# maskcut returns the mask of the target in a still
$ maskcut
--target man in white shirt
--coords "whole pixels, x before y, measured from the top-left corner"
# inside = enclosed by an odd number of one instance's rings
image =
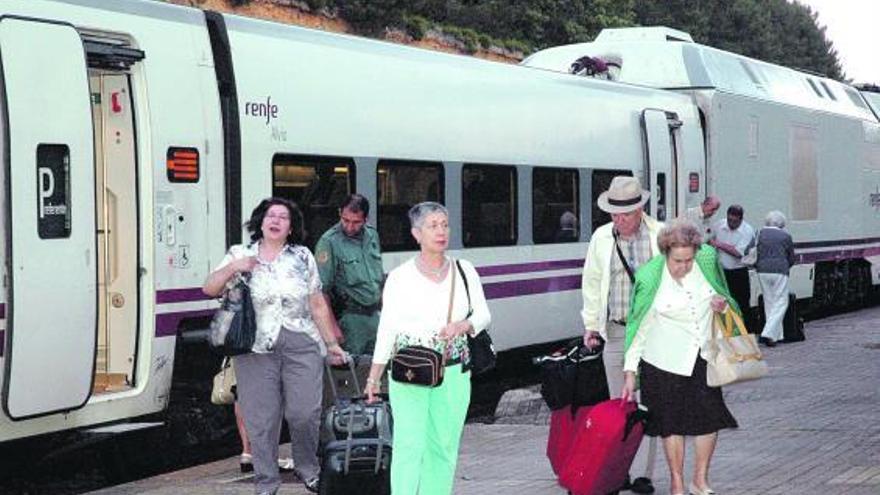
[[[703,242],[708,243],[713,238],[715,233],[712,224],[712,217],[720,207],[720,201],[718,197],[710,195],[703,200],[699,206],[686,209],[681,217],[694,223],[700,230],[703,235]]]
[[[733,203],[727,210],[727,218],[717,223],[713,229],[715,237],[707,243],[718,249],[720,262],[724,270],[725,277],[731,293],[744,316],[748,314],[751,293],[748,268],[740,261],[747,249],[754,241],[755,233],[753,227],[743,221],[744,213],[742,206]]]

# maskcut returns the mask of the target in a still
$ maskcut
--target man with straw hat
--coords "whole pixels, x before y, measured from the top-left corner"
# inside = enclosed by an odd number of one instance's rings
[[[611,215],[613,221],[596,229],[591,238],[586,256],[582,279],[583,308],[581,313],[585,329],[584,344],[591,348],[604,342],[603,358],[610,394],[617,398],[624,387],[623,358],[626,325],[635,271],[660,251],[657,244],[657,235],[663,225],[644,213],[643,208],[650,196],[650,192],[643,190],[638,178],[627,176],[616,176],[612,180],[608,190],[600,195],[597,201],[599,208]],[[657,449],[656,437],[650,437],[648,448],[641,448],[635,462],[645,459],[645,474],[622,488],[638,493],[653,493],[654,489],[651,480]]]

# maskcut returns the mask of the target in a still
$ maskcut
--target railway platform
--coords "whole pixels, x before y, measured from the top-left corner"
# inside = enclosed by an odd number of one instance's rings
[[[809,322],[805,325],[806,341],[765,349],[771,375],[761,380],[726,387],[725,399],[741,427],[721,432],[709,479],[718,494],[821,495],[877,495],[880,489],[880,311],[878,307]],[[499,403],[494,424],[467,424],[464,432],[455,487],[456,495],[517,494],[562,494],[544,454],[549,413],[535,388],[509,391]],[[240,475],[236,457],[94,492],[101,495],[253,494],[252,478]],[[658,495],[668,493],[668,472],[661,454],[654,473]],[[279,494],[294,495],[309,493],[289,474]],[[693,464],[688,443],[687,477]]]

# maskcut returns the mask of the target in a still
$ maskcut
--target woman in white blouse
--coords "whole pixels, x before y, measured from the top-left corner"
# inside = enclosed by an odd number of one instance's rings
[[[708,469],[720,429],[737,427],[737,423],[725,405],[721,389],[708,386],[706,380],[706,344],[710,334],[714,312],[739,311],[729,291],[714,248],[702,244],[702,234],[692,222],[680,221],[663,228],[658,235],[658,247],[662,253],[640,267],[636,274],[625,346],[623,399],[634,400],[637,371],[641,381],[641,400],[650,413],[645,434],[662,437],[670,475],[670,494],[685,494],[683,467],[686,435],[695,437],[695,467],[689,489],[691,495],[714,495],[708,484]]]
[[[316,262],[310,251],[301,245],[303,218],[296,205],[284,199],[271,198],[262,201],[253,211],[247,227],[251,234],[252,243],[232,246],[226,256],[205,282],[203,290],[209,296],[218,296],[243,273],[250,272],[249,285],[256,315],[257,327],[252,353],[236,356],[235,363],[238,397],[251,445],[256,494],[275,494],[281,483],[277,460],[282,414],[287,421],[293,441],[291,449],[296,470],[309,491],[318,492],[319,466],[317,457],[323,382],[323,358],[329,354],[333,362],[341,362],[346,356],[331,332],[330,312],[322,293]]]
[[[383,291],[383,304],[372,365],[365,390],[370,402],[379,391],[381,379],[386,366],[396,349],[411,345],[430,347],[448,356],[442,385],[432,388],[393,381],[389,384],[390,402],[394,413],[391,476],[391,491],[396,495],[447,494],[452,492],[460,439],[469,404],[471,388],[466,334],[482,331],[490,324],[490,316],[478,274],[471,263],[460,259],[463,274],[468,278],[470,302],[454,260],[446,255],[449,238],[448,212],[444,206],[433,202],[423,202],[413,207],[409,213],[413,235],[420,246],[419,254],[390,272]],[[447,318],[453,279],[455,283],[450,322]]]

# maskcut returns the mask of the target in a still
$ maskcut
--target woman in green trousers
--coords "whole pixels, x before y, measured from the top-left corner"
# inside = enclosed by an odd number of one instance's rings
[[[370,402],[379,391],[385,366],[397,349],[414,345],[425,346],[446,354],[443,383],[434,388],[391,380],[389,386],[390,400],[394,416],[391,474],[391,490],[394,495],[449,495],[452,491],[460,439],[470,399],[469,357],[466,336],[483,330],[490,324],[490,316],[478,274],[471,263],[460,259],[461,272],[457,269],[456,262],[446,255],[449,237],[448,214],[447,209],[438,203],[424,202],[413,207],[409,212],[412,234],[420,245],[420,254],[390,272],[383,293],[383,303],[372,366],[365,390]],[[461,276],[467,277],[470,301]]]

